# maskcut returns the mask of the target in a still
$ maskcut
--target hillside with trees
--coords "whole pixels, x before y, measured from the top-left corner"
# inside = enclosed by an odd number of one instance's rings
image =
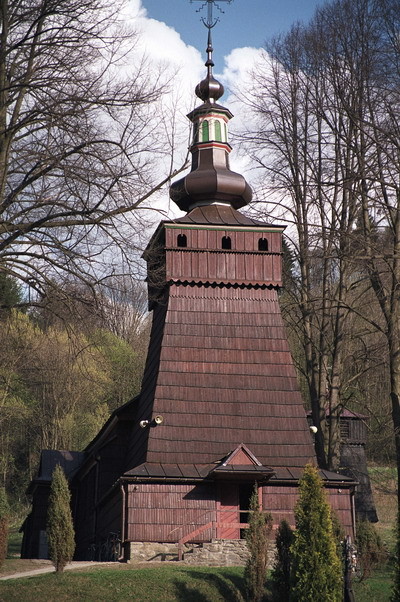
[[[143,289],[138,287],[130,292],[132,301],[129,305],[116,304],[115,299],[97,294],[97,306],[83,304],[84,291],[80,290],[78,299],[70,306],[52,297],[51,306],[33,311],[23,312],[12,306],[21,300],[21,294],[10,276],[2,279],[3,310],[0,322],[0,404],[1,408],[0,449],[1,480],[14,503],[25,501],[24,492],[37,467],[41,449],[61,449],[82,450],[95,435],[114,409],[132,398],[139,392],[142,373],[147,350],[148,325]],[[117,317],[120,329],[118,333],[112,326]],[[71,303],[72,291],[67,300]],[[11,291],[14,296],[11,304]]]

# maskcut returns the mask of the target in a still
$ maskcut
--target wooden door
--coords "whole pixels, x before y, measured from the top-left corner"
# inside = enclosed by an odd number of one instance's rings
[[[217,516],[217,539],[240,539],[239,516],[239,492],[238,485],[233,483],[221,483],[219,489],[219,500]]]

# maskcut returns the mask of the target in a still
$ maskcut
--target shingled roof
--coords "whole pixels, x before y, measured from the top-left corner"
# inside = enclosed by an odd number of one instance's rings
[[[156,308],[153,325],[152,345],[149,350],[147,375],[138,408],[138,420],[149,419],[150,415],[161,415],[164,422],[160,425],[136,430],[131,452],[132,470],[139,456],[142,463],[206,465],[217,462],[243,441],[264,465],[274,468],[302,467],[309,462],[315,462],[313,445],[279,308],[277,289],[219,287],[215,286],[201,287],[192,285],[172,284],[169,288],[169,298],[166,306]]]

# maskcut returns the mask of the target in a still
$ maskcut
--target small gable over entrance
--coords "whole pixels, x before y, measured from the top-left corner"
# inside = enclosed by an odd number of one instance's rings
[[[273,469],[263,465],[249,449],[242,443],[224,459],[221,462],[209,475],[218,478],[223,478],[231,480],[263,481],[269,480],[275,473]]]

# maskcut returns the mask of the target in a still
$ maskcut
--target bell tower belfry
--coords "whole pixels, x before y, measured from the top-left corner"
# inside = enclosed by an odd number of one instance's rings
[[[232,117],[231,112],[217,102],[224,92],[223,86],[213,76],[211,29],[209,27],[205,78],[196,88],[196,94],[203,102],[187,116],[193,124],[192,165],[189,174],[171,185],[170,197],[186,215],[173,221],[161,223],[144,255],[148,265],[148,284],[150,305],[154,314],[149,354],[138,411],[138,424],[130,456],[131,471],[174,465],[186,473],[208,474],[240,444],[245,444],[259,461],[258,473],[268,480],[278,468],[301,467],[308,462],[315,462],[312,442],[284,329],[278,301],[278,291],[281,286],[281,251],[283,226],[258,222],[237,211],[251,202],[252,192],[244,177],[229,168],[228,122]],[[162,416],[162,424],[155,426],[154,416]]]

